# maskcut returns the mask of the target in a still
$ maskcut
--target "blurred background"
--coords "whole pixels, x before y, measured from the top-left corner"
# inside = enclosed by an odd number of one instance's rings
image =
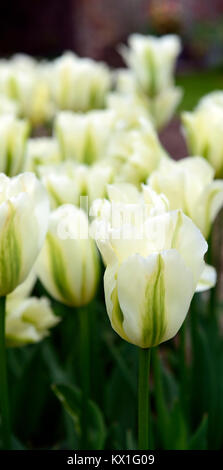
[[[168,33],[177,33],[182,37],[183,49],[177,68],[177,85],[184,87],[184,95],[179,111],[192,109],[197,103],[201,96],[215,89],[222,89],[223,85],[223,0],[152,0],[46,0],[37,2],[8,0],[1,1],[0,12],[0,57],[7,57],[17,52],[23,52],[39,57],[54,58],[66,50],[72,50],[81,56],[86,56],[105,61],[113,67],[123,66],[122,60],[118,52],[119,44],[125,42],[130,33],[136,32],[160,35]],[[178,158],[186,156],[186,150],[184,142],[179,132],[179,122],[176,117],[162,132],[161,140],[173,157]]]
[[[7,0],[1,1],[0,12],[0,52],[1,56],[9,55],[16,52],[24,52],[39,56],[56,56],[66,49],[73,50],[82,56],[87,56],[104,60],[114,66],[120,65],[120,58],[117,52],[117,45],[125,40],[130,33],[138,31],[144,33],[162,34],[171,33],[177,33],[182,36],[185,47],[182,59],[182,67],[191,68],[218,65],[222,63],[222,48],[223,30],[222,26],[223,12],[223,0],[159,0],[98,0],[48,0],[33,2],[26,0]]]

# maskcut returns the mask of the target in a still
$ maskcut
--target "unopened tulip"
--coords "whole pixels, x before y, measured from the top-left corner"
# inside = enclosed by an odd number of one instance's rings
[[[18,119],[12,115],[4,115],[0,117],[0,171],[3,172],[9,176],[14,176],[22,171],[24,163],[26,145],[29,131],[29,126],[27,121]]]
[[[223,182],[220,180],[213,180],[214,176],[214,171],[207,161],[201,157],[189,157],[176,162],[167,159],[162,161],[158,169],[153,172],[148,181],[149,184],[156,192],[165,194],[170,204],[170,209],[182,209],[184,213],[190,217],[202,232],[206,239],[208,238],[212,224],[217,214],[223,205]]]
[[[42,185],[32,173],[25,173],[11,179],[0,173],[0,218],[1,222],[0,241],[0,297],[4,296],[10,293],[20,284],[26,279],[38,255],[41,248],[47,231],[49,212],[49,203],[46,191]]]
[[[199,230],[190,219],[179,210],[171,212],[165,212],[161,214],[147,217],[137,226],[121,224],[120,227],[108,227],[108,237],[96,240],[106,265],[104,280],[105,297],[107,310],[113,329],[125,340],[142,348],[150,348],[170,339],[178,332],[185,318],[204,267],[204,255],[207,250],[207,243]],[[125,239],[124,233],[130,235]]]
[[[55,133],[60,146],[61,153],[64,159],[72,159],[78,162],[89,164],[91,164],[105,156],[105,152],[115,124],[115,114],[110,110],[106,110],[102,111],[92,111],[85,114],[66,112],[62,112],[57,115],[55,126]]]
[[[84,211],[71,205],[63,205],[51,213],[50,219],[49,230],[44,245],[37,262],[37,273],[42,283],[48,292],[57,300],[67,305],[78,307],[88,304],[93,298],[96,291],[98,280],[98,258],[95,243],[88,235],[88,218]]]

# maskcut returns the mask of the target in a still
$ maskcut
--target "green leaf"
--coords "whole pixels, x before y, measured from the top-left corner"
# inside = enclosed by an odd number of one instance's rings
[[[187,426],[179,401],[176,401],[174,406],[170,413],[169,428],[169,442],[168,449],[171,450],[171,449],[176,450],[187,450],[188,448],[187,440],[188,432]]]
[[[189,441],[189,450],[203,450],[207,449],[207,441],[208,423],[208,419],[207,415],[204,415],[199,427],[191,437]]]
[[[60,384],[56,384],[52,386],[53,391],[71,417],[72,417],[77,435],[80,436],[80,429],[81,407],[81,400],[82,394],[80,390],[76,387],[68,385]],[[89,400],[88,402],[89,422],[89,449],[99,450],[103,449],[106,436],[106,433],[104,421],[102,414],[99,408],[93,401]]]

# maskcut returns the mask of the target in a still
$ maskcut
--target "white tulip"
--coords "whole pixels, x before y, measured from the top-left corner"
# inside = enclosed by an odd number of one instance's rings
[[[185,214],[189,216],[200,229],[205,237],[208,238],[212,224],[217,214],[223,205],[223,181],[217,180],[213,181],[214,175],[214,170],[203,157],[189,157],[176,162],[169,160],[162,160],[159,168],[152,173],[148,181],[149,184],[156,192],[165,194],[169,201],[171,209],[182,209]]]
[[[147,348],[155,346],[175,336],[182,324],[188,311],[192,297],[196,289],[205,266],[204,261],[204,255],[207,250],[207,243],[199,230],[190,219],[179,210],[168,212],[159,213],[159,196],[154,201],[154,207],[150,206],[150,214],[139,225],[126,227],[124,223],[117,226],[108,225],[108,237],[96,240],[106,265],[104,280],[105,297],[107,310],[113,329],[125,340],[142,348]],[[134,235],[127,238],[123,237],[126,233]],[[123,206],[128,210],[129,202]]]
[[[45,337],[49,335],[49,329],[58,324],[60,319],[54,315],[53,311],[47,298],[39,298],[32,297],[28,298],[19,298],[12,300],[7,299],[6,306],[6,345],[10,347],[17,347],[41,341]]]
[[[4,115],[0,117],[0,171],[5,173],[9,176],[14,176],[22,171],[24,163],[26,145],[29,131],[29,126],[27,121],[18,119],[12,115]]]
[[[180,38],[175,35],[167,35],[160,38],[153,36],[145,36],[138,34],[134,34],[129,37],[129,47],[122,47],[121,52],[127,64],[134,73],[138,82],[148,95],[152,97],[156,95],[165,89],[173,86],[174,82],[173,76],[176,60],[181,50]]]
[[[32,173],[25,173],[11,179],[0,173],[0,274],[0,296],[4,296],[10,293],[20,284],[26,279],[38,255],[41,248],[47,231],[49,212],[49,203],[46,191],[42,185]]]
[[[201,102],[194,112],[184,112],[182,115],[183,129],[189,151],[193,155],[200,155],[207,159],[213,167],[215,171],[215,175],[218,179],[223,177],[223,107],[209,97]]]
[[[110,163],[114,169],[115,175],[115,182],[129,182],[138,185],[146,180],[152,171],[159,165],[162,158],[167,158],[167,155],[165,151],[162,147],[155,130],[151,122],[141,117],[138,128],[117,132],[112,139],[108,148],[108,155]]]
[[[94,241],[88,237],[88,221],[87,216],[84,211],[71,205],[63,205],[51,213],[49,229],[46,240],[37,262],[37,273],[42,283],[49,293],[57,300],[67,305],[78,307],[88,304],[93,298],[96,292],[98,281],[98,274],[99,264],[96,246]]]
[[[111,85],[111,80],[109,70],[106,65],[94,61],[90,59],[83,59],[70,52],[64,54],[53,62],[51,66],[51,73],[49,73],[50,86],[54,102],[59,109],[64,109],[82,112],[103,107],[105,103],[105,97]]]
[[[115,114],[110,110],[103,111],[92,111],[85,114],[66,112],[62,112],[57,115],[55,126],[55,133],[60,146],[61,153],[64,159],[73,159],[82,163],[92,164],[94,162],[104,157],[108,143],[115,125]]]
[[[57,140],[51,137],[41,137],[37,138],[32,138],[28,139],[25,157],[24,171],[30,171],[38,173],[38,168],[43,165],[50,165],[59,163],[61,161],[61,157],[59,148]]]

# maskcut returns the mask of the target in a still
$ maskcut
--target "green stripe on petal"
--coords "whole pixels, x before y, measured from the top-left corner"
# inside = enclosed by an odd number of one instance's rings
[[[66,267],[66,262],[64,259],[60,244],[53,235],[49,232],[46,238],[46,242],[48,246],[49,259],[53,280],[60,297],[65,304],[72,304],[77,303],[77,299],[74,300],[74,295],[70,288],[65,267]]]
[[[6,220],[3,226],[0,241],[0,265],[1,269],[0,274],[0,295],[2,296],[8,294],[14,290],[17,286],[19,282],[19,278],[21,265],[21,255],[20,244],[18,239],[16,235],[17,231],[15,225],[15,218],[16,212],[12,204],[8,200],[8,212]]]
[[[152,275],[148,280],[148,284],[145,293],[145,302],[146,306],[144,315],[143,328],[143,340],[145,345],[150,344],[150,346],[154,346],[160,343],[165,332],[166,327],[165,322],[165,296],[164,273],[164,263],[161,255],[158,255],[156,268]]]

